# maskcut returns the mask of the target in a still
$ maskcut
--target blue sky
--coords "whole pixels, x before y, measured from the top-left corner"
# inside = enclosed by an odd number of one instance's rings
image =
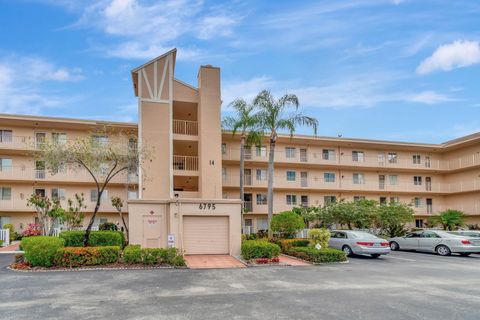
[[[304,113],[317,117],[320,124],[319,135],[429,142],[435,143],[480,131],[480,1],[466,0],[370,0],[318,1],[187,1],[109,0],[99,1],[81,0],[0,0],[0,112],[130,121],[136,121],[136,101],[133,95],[130,77],[131,69],[174,47],[179,49],[175,77],[195,85],[199,64],[211,64],[222,68],[222,93],[224,113],[229,113],[228,102],[238,96],[249,100],[262,89],[270,89],[277,97],[287,92],[297,94]],[[299,133],[310,133],[309,129],[300,129]]]

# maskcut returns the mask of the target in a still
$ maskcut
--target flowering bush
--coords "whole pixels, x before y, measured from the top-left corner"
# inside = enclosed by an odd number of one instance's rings
[[[32,223],[28,223],[26,227],[22,233],[22,236],[25,237],[38,236],[42,235],[41,226],[37,224]]]
[[[54,260],[56,266],[67,267],[74,267],[109,264],[118,262],[120,250],[120,247],[116,246],[108,246],[104,247],[65,247],[57,250]]]

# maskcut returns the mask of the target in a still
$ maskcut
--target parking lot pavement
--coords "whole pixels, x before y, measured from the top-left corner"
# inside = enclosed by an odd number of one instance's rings
[[[390,255],[376,259],[368,257],[353,257],[348,264],[339,264],[297,267],[275,267],[211,270],[175,270],[171,269],[153,270],[101,271],[31,273],[21,273],[2,270],[0,274],[0,319],[60,319],[67,318],[98,319],[258,319],[399,319],[478,319],[478,309],[480,305],[480,255],[465,258],[460,256],[442,257],[430,254],[407,252],[394,252]]]

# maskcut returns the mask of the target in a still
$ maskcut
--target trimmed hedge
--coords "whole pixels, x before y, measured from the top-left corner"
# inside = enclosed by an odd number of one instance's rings
[[[310,241],[307,239],[281,239],[276,242],[280,247],[282,252],[286,252],[293,247],[306,247],[310,245]]]
[[[125,242],[125,238],[123,232],[119,231],[91,231],[88,245],[92,247],[109,246],[117,246],[123,249]],[[65,231],[60,233],[58,237],[65,239],[65,247],[83,247],[83,242],[85,231],[81,230],[76,231]]]
[[[110,264],[118,262],[120,254],[120,246],[106,246],[104,247],[65,247],[57,250],[54,261],[56,266],[65,267],[75,267]]]
[[[51,267],[54,263],[55,253],[60,249],[64,247],[65,240],[57,237],[49,236],[34,236],[30,237],[24,237],[21,242],[21,246],[25,253],[25,258],[28,263],[33,266]]]
[[[315,263],[340,262],[347,261],[346,255],[343,251],[335,249],[329,248],[325,248],[318,250],[314,248],[308,247],[292,247],[287,253],[292,256],[308,261]]]
[[[280,253],[280,247],[276,244],[265,241],[253,240],[247,240],[242,243],[241,249],[241,253],[244,259],[248,260],[252,259],[261,258],[267,258],[272,259],[270,258],[277,257]]]
[[[139,245],[128,245],[124,250],[123,257],[123,261],[128,264],[142,263],[146,265],[164,264],[168,265],[177,266],[186,266],[183,256],[179,254],[178,249],[174,248],[147,248],[141,249]]]

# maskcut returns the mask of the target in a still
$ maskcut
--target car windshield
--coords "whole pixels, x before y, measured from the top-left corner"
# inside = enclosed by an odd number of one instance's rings
[[[378,238],[374,235],[367,232],[359,231],[349,231],[348,234],[351,238],[360,239],[376,239]]]

